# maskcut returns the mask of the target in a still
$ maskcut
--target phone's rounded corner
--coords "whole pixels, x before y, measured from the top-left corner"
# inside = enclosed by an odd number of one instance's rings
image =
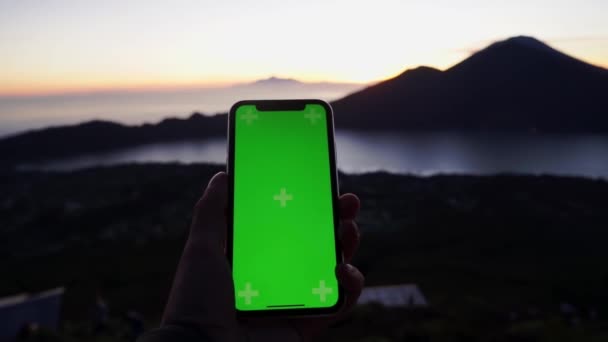
[[[247,100],[239,100],[231,106],[229,111],[229,115],[231,115],[235,114],[237,109],[241,106],[245,105],[249,102],[251,101]]]
[[[330,316],[338,314],[345,307],[346,303],[345,297],[343,291],[340,291],[339,295],[334,304],[328,306],[316,308],[311,308],[302,312],[299,316]]]
[[[338,292],[338,296],[335,303],[331,306],[327,308],[330,313],[331,314],[336,313],[343,309],[344,308],[346,304],[346,300],[344,291],[340,288]]]
[[[320,105],[325,108],[326,112],[334,114],[333,113],[333,108],[332,108],[330,103],[324,100],[320,99],[312,99],[308,100],[305,100],[307,104],[315,104]]]
[[[248,313],[248,311],[239,309],[235,304],[234,308],[236,315],[237,318],[246,318],[250,316]]]
[[[325,105],[329,106],[329,103],[326,101],[318,98],[314,98],[314,99],[301,100],[309,104],[314,104]]]

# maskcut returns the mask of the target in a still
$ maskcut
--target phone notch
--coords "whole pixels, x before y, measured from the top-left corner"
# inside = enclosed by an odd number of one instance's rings
[[[284,101],[259,101],[255,106],[257,111],[302,111],[306,108],[306,103],[302,101],[298,100],[286,100]]]

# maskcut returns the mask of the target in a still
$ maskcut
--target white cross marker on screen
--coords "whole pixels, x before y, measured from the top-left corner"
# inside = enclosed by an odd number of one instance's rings
[[[311,124],[316,124],[316,120],[321,119],[321,115],[317,110],[313,109],[313,110],[305,114],[304,117],[309,120],[310,120]]]
[[[287,203],[287,201],[293,200],[293,196],[291,194],[287,194],[285,187],[280,189],[280,194],[276,195],[274,195],[273,199],[276,201],[280,201],[280,205],[281,207],[285,207]]]
[[[241,119],[245,121],[249,126],[254,120],[258,119],[258,115],[255,113],[253,113],[249,108],[245,113],[241,115]]]
[[[325,303],[326,299],[326,295],[330,294],[333,292],[332,288],[329,288],[325,286],[325,282],[324,280],[320,280],[318,288],[314,288],[312,289],[312,293],[320,296],[320,301]]]
[[[259,291],[255,290],[252,290],[251,285],[248,281],[245,285],[245,289],[240,291],[238,291],[238,297],[243,297],[245,300],[245,304],[250,306],[252,297],[256,297],[259,296]]]

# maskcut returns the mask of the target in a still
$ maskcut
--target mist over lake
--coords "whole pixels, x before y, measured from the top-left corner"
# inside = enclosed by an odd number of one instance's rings
[[[219,87],[199,87],[176,89],[89,92],[39,96],[0,96],[0,137],[26,130],[76,123],[94,119],[111,121],[127,124],[137,124],[155,122],[168,117],[184,117],[195,111],[210,114],[227,112],[232,104],[242,99],[265,98],[281,99],[288,98],[318,98],[328,101],[336,99],[361,88],[363,84],[322,82],[308,83],[272,77],[250,83]]]
[[[382,170],[394,173],[408,173],[420,175],[429,175],[445,173],[479,174],[514,173],[569,175],[608,178],[608,136],[592,135],[535,135],[489,134],[425,133],[379,133],[339,131],[336,135],[338,169],[348,173],[361,173]],[[224,138],[205,139],[144,145],[112,152],[87,155],[44,162],[23,164],[18,168],[30,170],[56,170],[65,171],[103,165],[112,165],[125,163],[168,162],[193,163],[198,162],[226,163],[226,142]]]

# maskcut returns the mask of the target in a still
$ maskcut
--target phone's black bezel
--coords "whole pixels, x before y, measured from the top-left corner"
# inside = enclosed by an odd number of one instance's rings
[[[231,268],[233,260],[233,230],[234,182],[235,134],[235,115],[238,108],[245,105],[253,105],[265,111],[288,111],[303,110],[307,104],[315,104],[323,106],[326,112],[326,122],[329,152],[329,160],[331,177],[332,199],[334,222],[334,230],[336,257],[336,264],[343,263],[343,257],[339,239],[339,194],[335,147],[333,110],[330,105],[324,101],[316,99],[298,99],[296,100],[246,100],[237,102],[231,107],[228,117],[228,157],[227,161],[228,185],[227,233],[226,242],[226,252]],[[344,305],[344,289],[338,285],[338,300],[334,306],[325,308],[285,309],[251,310],[239,310],[235,307],[237,314],[242,317],[267,316],[299,316],[326,315],[335,313]]]

